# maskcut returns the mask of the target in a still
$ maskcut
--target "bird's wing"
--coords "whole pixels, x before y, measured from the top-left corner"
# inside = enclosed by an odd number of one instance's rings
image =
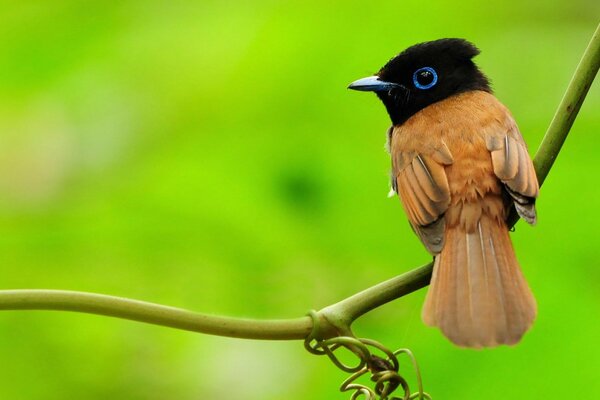
[[[507,192],[513,200],[518,214],[526,221],[531,224],[536,224],[535,200],[539,193],[539,186],[535,170],[531,159],[528,153],[526,145],[515,123],[511,117],[503,129],[487,132],[485,136],[486,145],[491,154],[493,170],[496,176],[501,180]]]
[[[417,152],[409,152],[395,151],[392,158],[393,180],[393,185],[399,195],[412,227],[430,253],[437,254],[441,251],[443,244],[445,222],[443,216],[450,203],[450,190],[444,166],[452,163],[452,156],[445,145],[427,154],[421,154]]]

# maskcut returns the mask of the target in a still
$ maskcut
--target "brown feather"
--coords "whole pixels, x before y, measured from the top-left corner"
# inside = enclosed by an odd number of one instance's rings
[[[430,254],[435,255],[439,254],[444,246],[445,218],[442,217],[430,224],[425,226],[415,225],[411,225],[413,229]]]
[[[435,267],[435,275],[432,279],[432,289],[428,292],[422,318],[428,325],[439,326],[443,333],[457,345],[467,347],[489,347],[501,344],[516,344],[531,325],[536,315],[536,304],[517,263],[505,224],[483,216],[474,232],[466,233],[458,226],[446,231],[445,249],[436,258]]]
[[[452,164],[454,160],[450,151],[445,142],[442,140],[439,147],[432,153],[432,157],[434,161],[442,165],[446,166]]]
[[[440,215],[435,204],[430,197],[429,193],[425,193],[430,190],[431,185],[429,181],[424,181],[417,178],[414,168],[414,161],[413,164],[406,167],[401,173],[406,177],[406,181],[411,190],[410,192],[414,196],[413,201],[414,204],[418,205],[418,210],[420,210],[420,217],[423,222],[421,225],[426,225],[434,221]]]
[[[407,183],[407,180],[404,174],[397,175],[398,194],[401,200],[410,222],[416,225],[420,225],[419,220],[415,211],[416,207],[408,190],[409,186]]]
[[[449,339],[460,346],[477,347],[516,343],[534,320],[536,313],[535,301],[524,279],[514,253],[505,222],[507,212],[502,193],[508,193],[514,198],[517,209],[530,222],[536,220],[533,202],[539,191],[534,169],[523,140],[508,110],[491,93],[475,91],[454,96],[426,107],[401,125],[393,128],[390,146],[394,174],[397,178],[398,191],[412,226],[429,251],[436,255],[431,283],[423,309],[423,319],[427,325],[438,326]]]
[[[515,206],[518,213],[525,221],[531,224],[536,224],[535,198],[539,195],[539,185],[533,164],[527,152],[527,148],[514,122],[510,118],[506,123],[506,129],[502,131],[486,131],[486,145],[491,154],[494,173],[506,186],[507,193],[515,200]]]
[[[512,190],[518,193],[525,194],[528,184],[529,172],[527,168],[520,168],[514,178],[510,179],[506,183]],[[528,157],[526,150],[521,147],[518,147],[518,151],[519,165],[525,165]]]
[[[504,181],[514,179],[518,171],[519,161],[519,153],[518,144],[511,138],[504,136],[504,140],[498,149],[493,150],[491,153],[494,172],[497,177]]]

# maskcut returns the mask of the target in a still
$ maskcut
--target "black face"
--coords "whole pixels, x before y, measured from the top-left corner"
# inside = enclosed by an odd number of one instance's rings
[[[459,93],[475,90],[491,91],[488,80],[471,60],[480,52],[474,45],[463,39],[441,39],[435,41],[418,44],[407,49],[392,59],[373,77],[360,80],[350,85],[351,89],[370,91],[374,91],[385,105],[394,125],[402,124],[415,113],[431,104]]]

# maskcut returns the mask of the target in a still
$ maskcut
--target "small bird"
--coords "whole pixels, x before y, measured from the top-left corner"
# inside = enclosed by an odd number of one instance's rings
[[[390,60],[376,75],[355,81],[348,87],[355,90],[375,92],[386,108],[392,122],[387,134],[392,166],[391,181],[392,190],[398,194],[413,230],[434,258],[433,274],[421,316],[427,325],[439,327],[445,336],[458,346],[477,348],[516,344],[533,323],[537,312],[536,302],[518,264],[510,238],[506,220],[513,205],[520,216],[531,225],[536,223],[535,201],[539,192],[538,180],[525,143],[510,112],[492,93],[489,81],[472,60],[480,51],[471,43],[463,39],[442,39],[413,45]]]

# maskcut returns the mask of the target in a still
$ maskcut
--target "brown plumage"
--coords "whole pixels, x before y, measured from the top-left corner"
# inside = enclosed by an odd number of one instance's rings
[[[505,220],[513,204],[521,217],[530,224],[536,223],[535,201],[539,188],[534,168],[523,139],[508,109],[493,96],[487,79],[471,59],[480,52],[475,46],[463,39],[442,39],[412,46],[392,59],[374,76],[361,79],[350,85],[351,89],[375,92],[385,105],[394,126],[388,131],[389,146],[392,162],[392,186],[399,196],[414,231],[435,259],[432,278],[422,313],[425,324],[438,327],[456,345],[469,347],[484,347],[517,343],[536,318],[536,303],[517,262]]]
[[[435,257],[434,272],[423,310],[423,319],[428,325],[437,326],[455,343],[462,346],[477,347],[517,343],[536,316],[536,303],[521,272],[510,241],[506,224],[507,206],[502,194],[503,184],[526,197],[538,197],[538,184],[534,169],[523,140],[508,110],[492,95],[483,91],[469,91],[433,104],[415,114],[403,124],[394,128],[391,139],[391,151],[393,170],[398,192],[411,224],[425,245]],[[430,244],[441,237],[443,246]]]

